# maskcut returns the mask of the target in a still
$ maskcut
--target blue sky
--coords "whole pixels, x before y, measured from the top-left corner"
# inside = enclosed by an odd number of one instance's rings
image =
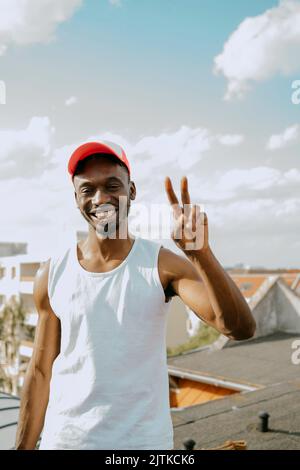
[[[9,103],[6,110],[8,123],[16,120],[15,106],[21,105],[20,119],[29,118],[32,112],[37,114],[50,113],[60,122],[60,118],[73,120],[77,135],[79,116],[62,116],[59,104],[70,91],[81,98],[85,119],[93,111],[95,132],[102,126],[113,127],[117,131],[129,130],[133,135],[175,128],[183,123],[194,127],[203,123],[219,131],[234,120],[249,129],[248,118],[255,122],[259,133],[262,120],[271,120],[282,124],[282,116],[274,112],[275,107],[295,115],[298,111],[291,106],[288,99],[290,91],[285,80],[275,79],[275,83],[265,83],[242,104],[242,114],[240,103],[222,104],[222,97],[225,86],[225,79],[212,75],[213,59],[221,50],[226,39],[246,16],[254,16],[277,4],[276,1],[219,1],[192,0],[187,3],[178,0],[162,1],[124,0],[121,7],[114,7],[107,1],[90,0],[85,2],[72,18],[59,26],[54,43],[33,45],[27,48],[15,46],[1,61],[2,79],[8,82]],[[58,138],[62,132],[65,140],[65,125],[57,127]],[[91,131],[90,120],[83,119],[87,125],[86,133]]]
[[[242,262],[255,265],[278,266],[300,265],[297,218],[300,214],[299,184],[300,180],[298,147],[300,131],[299,107],[291,102],[291,83],[300,77],[300,62],[295,52],[300,46],[300,2],[296,0],[246,0],[242,1],[194,0],[123,0],[118,3],[107,0],[54,0],[46,8],[41,1],[39,8],[30,0],[25,11],[21,1],[0,0],[0,52],[0,79],[6,83],[6,105],[0,105],[0,136],[4,143],[0,157],[2,172],[2,195],[20,185],[20,194],[26,194],[27,208],[21,217],[12,218],[4,205],[0,208],[6,222],[0,238],[25,238],[44,252],[47,248],[37,239],[37,233],[52,233],[54,224],[65,219],[64,213],[71,214],[65,231],[85,228],[78,214],[73,213],[70,189],[62,174],[69,152],[83,141],[104,136],[123,144],[136,169],[136,181],[141,201],[164,202],[163,177],[169,173],[177,185],[184,173],[190,178],[191,193],[196,202],[205,204],[211,223],[211,241],[221,261],[227,264]],[[26,162],[30,162],[32,173],[26,171]],[[220,73],[213,73],[217,61]],[[285,245],[289,246],[286,253],[280,249]],[[64,207],[60,202],[64,195],[66,202]],[[15,16],[21,18],[18,24],[14,21]],[[15,189],[13,198],[20,197]],[[152,174],[151,182],[145,175]]]

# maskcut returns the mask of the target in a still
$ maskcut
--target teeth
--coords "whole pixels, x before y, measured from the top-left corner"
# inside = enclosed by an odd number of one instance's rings
[[[111,220],[112,222],[116,216],[117,213],[116,210],[112,209],[104,211],[105,210],[98,211],[94,214],[93,214],[97,219],[98,221],[107,223]]]
[[[104,211],[96,213],[95,216],[99,219],[107,218],[112,217],[115,213],[115,211],[114,210],[110,210],[108,211]]]

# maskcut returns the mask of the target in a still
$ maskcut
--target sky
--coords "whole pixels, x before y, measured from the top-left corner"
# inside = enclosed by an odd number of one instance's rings
[[[252,266],[300,268],[300,176],[299,161],[300,123],[300,0],[227,0],[223,2],[216,0],[81,0],[0,0],[0,241],[28,241],[30,252],[46,258],[59,243],[69,240],[77,230],[85,230],[87,226],[75,205],[73,189],[66,171],[68,158],[80,143],[104,138],[122,144],[130,161],[138,195],[129,216],[132,230],[140,234],[150,212],[137,209],[168,203],[164,186],[164,176],[170,176],[178,195],[181,176],[187,175],[192,203],[198,203],[208,215],[210,246],[222,265],[231,266],[241,263]],[[166,246],[177,252],[177,247],[166,235],[157,237]]]

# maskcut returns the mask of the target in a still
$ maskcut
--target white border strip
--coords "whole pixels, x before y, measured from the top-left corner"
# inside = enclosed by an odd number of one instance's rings
[[[168,373],[173,376],[190,379],[199,382],[209,384],[219,387],[223,387],[228,389],[235,390],[241,392],[249,392],[257,390],[260,387],[256,387],[239,383],[226,380],[218,379],[214,377],[209,376],[205,376],[175,369],[171,367],[168,367]]]

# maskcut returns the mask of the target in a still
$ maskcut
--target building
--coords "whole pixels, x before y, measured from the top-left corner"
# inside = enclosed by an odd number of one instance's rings
[[[0,242],[0,257],[13,256],[27,253],[27,243],[4,242]]]
[[[33,296],[33,288],[35,276],[39,268],[46,260],[33,255],[12,255],[18,248],[20,251],[23,246],[27,247],[27,244],[13,244],[3,244],[6,248],[5,253],[9,252],[10,256],[6,256],[0,257],[0,310],[12,299],[21,302],[26,312],[25,328],[21,333],[19,353],[16,358],[16,362],[13,366],[6,363],[5,345],[0,341],[0,355],[4,371],[10,376],[17,375],[16,385],[14,391],[16,395],[20,392],[28,365],[30,359],[32,355],[35,330],[38,320],[38,314],[35,307]],[[78,240],[84,239],[87,233],[78,231],[75,235]]]
[[[264,290],[275,277],[283,280],[292,290],[296,291],[298,285],[299,289],[300,271],[296,269],[292,270],[285,270],[281,269],[273,270],[268,270],[261,268],[257,270],[247,268],[249,269],[230,269],[228,272],[243,294],[248,302],[255,295],[258,290]]]
[[[5,346],[0,339],[0,347],[1,361],[4,362],[3,367],[4,371],[9,375],[18,374],[18,382],[17,389],[13,391],[17,395],[22,385],[29,360],[31,356],[33,347],[33,339],[34,333],[29,334],[30,331],[34,329],[37,323],[38,316],[35,307],[33,297],[33,287],[35,275],[42,262],[34,257],[27,255],[16,255],[18,256],[2,257],[0,260],[0,309],[4,307],[9,301],[13,299],[21,302],[27,314],[25,324],[28,328],[21,332],[21,342],[19,350],[19,354],[16,358],[16,363],[12,369],[6,362]]]

